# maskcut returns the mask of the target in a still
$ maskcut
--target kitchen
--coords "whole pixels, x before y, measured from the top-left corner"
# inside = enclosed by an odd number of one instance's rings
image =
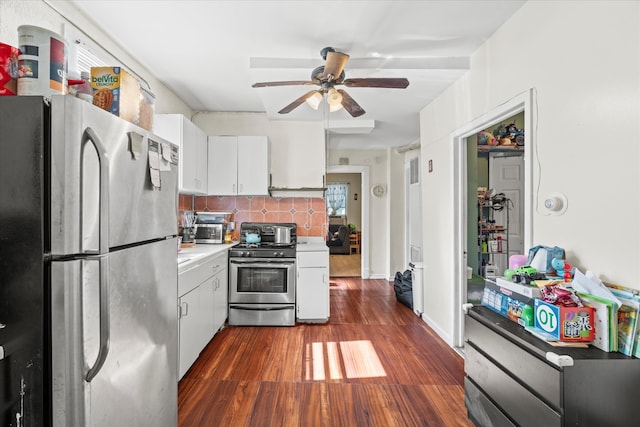
[[[618,190],[620,182],[638,182],[635,163],[637,149],[628,136],[638,133],[636,117],[637,105],[629,101],[614,114],[598,114],[604,110],[600,99],[637,87],[637,77],[630,76],[637,58],[637,40],[630,31],[637,26],[637,10],[629,3],[616,2],[618,9],[595,2],[583,2],[581,10],[572,10],[569,2],[554,2],[559,9],[550,11],[529,1],[520,14],[505,22],[505,28],[489,40],[505,48],[489,52],[488,47],[481,49],[476,58],[486,66],[472,65],[471,79],[459,83],[420,115],[425,132],[422,138],[421,165],[433,159],[433,171],[429,176],[423,199],[439,209],[424,212],[425,252],[432,268],[425,272],[430,283],[450,284],[454,279],[455,267],[450,259],[453,226],[449,222],[454,215],[450,208],[452,181],[448,168],[453,161],[445,134],[533,85],[537,87],[542,118],[539,123],[539,134],[564,142],[556,145],[540,143],[539,153],[544,171],[540,180],[541,192],[552,192],[561,181],[570,197],[571,208],[565,217],[534,215],[532,240],[553,242],[573,248],[585,264],[597,266],[609,280],[626,284],[637,283],[637,272],[630,260],[637,259],[637,248],[618,231],[600,234],[593,245],[593,233],[581,233],[598,223],[599,210],[590,209],[595,194],[605,194],[629,208],[608,210],[612,223],[629,225],[624,234],[637,236],[637,194]],[[42,2],[4,1],[0,2],[0,28],[3,40],[10,40],[18,25],[26,22],[63,32],[61,20]],[[353,164],[369,164],[376,175],[372,182],[386,182],[386,177],[402,171],[402,160],[387,151],[356,153],[352,149],[328,153],[327,164],[338,165],[341,157],[349,157]],[[433,289],[432,301],[438,305],[428,307],[429,321],[445,340],[451,342],[452,292],[448,284]],[[156,91],[158,112],[179,113],[191,118],[192,110],[158,80],[146,75]],[[404,267],[401,263],[390,267],[386,257],[372,247],[373,274],[380,277]],[[584,170],[567,173],[567,158],[592,165],[620,165],[606,168],[607,174],[592,174]],[[375,204],[376,223],[392,228],[390,209]],[[210,129],[195,115],[194,120],[208,134],[249,134],[242,123],[234,124],[244,132]],[[131,63],[136,62],[104,35],[98,35],[108,48]],[[252,113],[221,113],[212,115],[234,127],[233,120]],[[56,4],[86,28],[92,28],[92,22],[81,19],[69,5]],[[255,126],[274,127],[274,133],[281,133],[283,125],[273,124],[254,114]],[[554,76],[549,75],[548,58],[541,51],[566,65],[557,69]],[[603,69],[603,63],[621,64],[615,70],[615,79],[601,79],[614,69]],[[625,46],[631,43],[633,48],[623,55],[620,49],[606,49],[601,46]],[[577,88],[592,87],[600,95],[588,97]],[[491,79],[495,90],[489,92],[479,74]],[[602,150],[602,141],[615,141],[615,150]],[[180,209],[190,209],[192,205],[189,200],[180,200]],[[550,31],[543,35],[539,29],[542,21]],[[302,156],[304,150],[291,144],[291,148]],[[529,70],[521,75],[514,75],[514,69]],[[240,197],[236,203],[246,206],[246,198]],[[596,49],[597,55],[587,54],[584,50]],[[575,99],[570,108],[566,108],[567,99]],[[620,93],[619,103],[630,98]],[[324,134],[321,125],[314,134]],[[384,240],[389,233],[388,228],[381,235]],[[582,69],[580,76],[575,75],[575,69]],[[566,85],[577,79],[581,84]],[[595,62],[599,55],[607,60]],[[391,167],[375,169],[385,163]],[[264,130],[255,134],[270,135]],[[574,122],[590,126],[573,126]],[[287,149],[280,151],[286,158]],[[620,157],[620,152],[631,153]]]

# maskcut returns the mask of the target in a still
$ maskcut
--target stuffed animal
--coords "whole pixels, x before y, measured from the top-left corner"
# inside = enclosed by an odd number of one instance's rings
[[[478,145],[496,145],[497,141],[493,134],[487,130],[482,130],[484,131],[480,131],[477,135],[478,141]]]
[[[575,270],[571,264],[562,259],[558,258],[553,258],[551,263],[552,267],[556,270],[559,277],[563,278],[565,282],[569,282],[572,280]]]

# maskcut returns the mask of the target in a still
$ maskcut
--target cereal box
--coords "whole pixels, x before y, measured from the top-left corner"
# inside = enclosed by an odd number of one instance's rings
[[[143,96],[138,80],[124,70],[120,67],[115,66],[113,67],[91,67],[91,86],[93,89],[93,104],[136,125],[147,126],[149,131],[151,125],[145,116],[141,121],[140,113]]]
[[[594,318],[594,309],[591,307],[567,307],[554,305],[539,299],[535,299],[534,306],[534,317],[535,327],[549,334],[560,341],[571,341],[590,342],[594,340],[595,333]]]

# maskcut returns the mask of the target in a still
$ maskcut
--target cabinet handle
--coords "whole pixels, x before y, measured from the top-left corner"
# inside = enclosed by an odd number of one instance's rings
[[[236,184],[232,184],[232,193],[235,194],[236,192]]]
[[[187,302],[183,302],[180,306],[180,318],[184,317],[188,315],[188,304]]]

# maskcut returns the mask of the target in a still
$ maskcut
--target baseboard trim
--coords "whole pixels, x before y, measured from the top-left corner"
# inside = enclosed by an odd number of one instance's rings
[[[452,337],[444,330],[438,326],[438,324],[431,319],[425,314],[427,313],[422,313],[422,320],[442,339],[451,347],[454,348],[453,344]]]

